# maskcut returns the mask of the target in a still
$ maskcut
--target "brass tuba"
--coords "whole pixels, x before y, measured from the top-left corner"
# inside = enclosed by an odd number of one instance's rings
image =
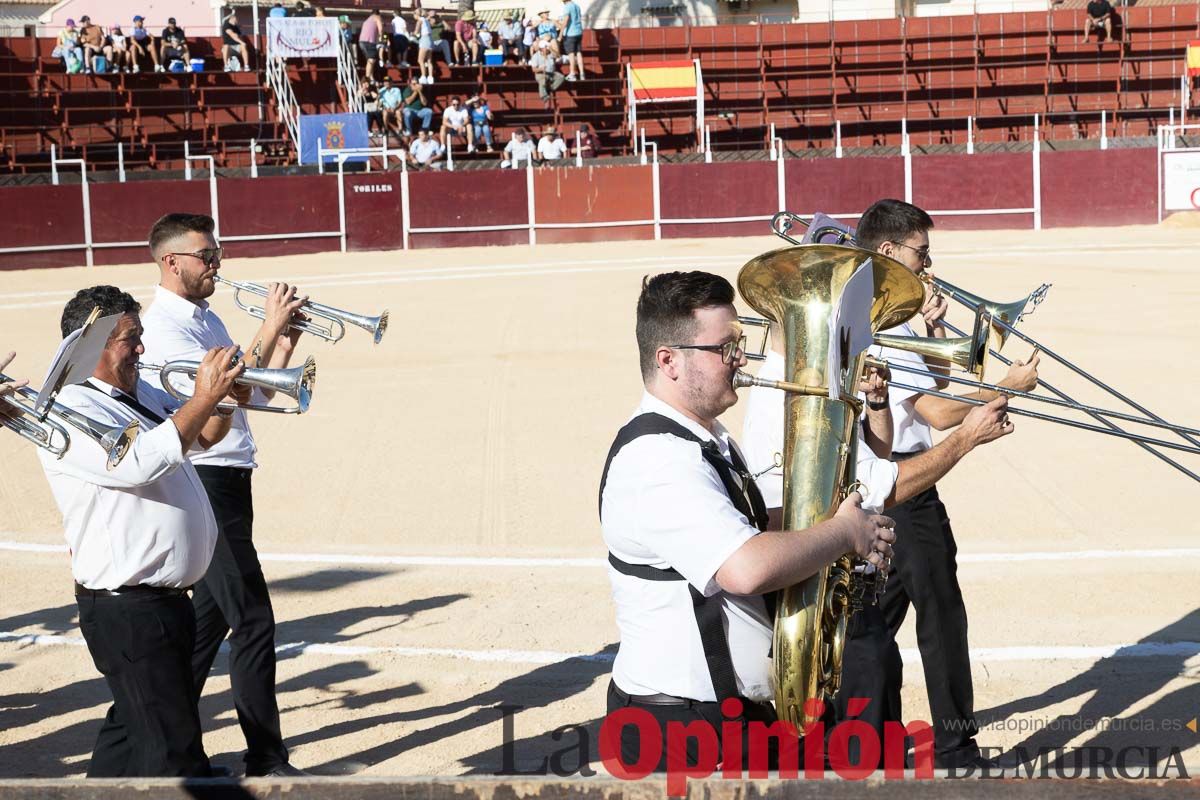
[[[783,527],[787,530],[803,530],[832,517],[854,481],[857,419],[862,408],[856,394],[864,354],[856,356],[842,378],[841,400],[829,397],[827,363],[830,347],[829,320],[847,281],[868,258],[874,271],[874,299],[871,312],[873,330],[892,328],[913,316],[924,302],[924,289],[919,279],[897,262],[878,254],[852,247],[829,245],[803,245],[768,252],[751,260],[738,272],[738,290],[747,303],[784,330],[787,383],[800,385],[786,388]],[[855,573],[851,555],[846,555],[806,580],[782,591],[776,606],[773,659],[777,714],[799,728],[812,720],[805,707],[806,700],[831,698],[840,686],[842,656],[849,616],[860,606],[867,588],[861,575]]]

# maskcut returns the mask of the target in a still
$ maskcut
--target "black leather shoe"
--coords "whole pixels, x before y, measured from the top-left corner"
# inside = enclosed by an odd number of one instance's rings
[[[253,776],[254,777],[288,778],[303,777],[312,777],[312,774],[298,768],[289,763],[285,763],[268,772]],[[248,774],[247,777],[253,777]]]

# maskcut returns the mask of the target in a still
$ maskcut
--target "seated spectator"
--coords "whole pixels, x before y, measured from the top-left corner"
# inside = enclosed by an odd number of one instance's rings
[[[583,30],[582,16],[579,4],[576,0],[567,0],[563,5],[559,23],[561,34],[562,49],[567,59],[568,67],[567,81],[575,81],[583,78],[583,69],[582,48]]]
[[[391,24],[392,30],[392,41],[393,57],[398,60],[398,67],[405,68],[409,67],[408,52],[411,45],[411,39],[407,22],[402,16],[400,9],[396,9],[393,13]]]
[[[132,54],[128,37],[124,35],[119,25],[112,25],[108,37],[108,44],[105,49],[105,54],[108,58],[115,72],[130,72],[132,68]]]
[[[511,58],[519,62],[524,60],[522,45],[524,34],[524,26],[514,19],[514,15],[510,12],[505,12],[502,21],[497,31],[499,41],[497,45],[503,52],[503,57],[505,61]]]
[[[513,132],[512,137],[500,155],[502,168],[518,168],[531,160],[539,160],[536,151],[536,147],[524,129],[517,129]]]
[[[159,59],[159,49],[151,32],[144,27],[144,17],[137,15],[133,17],[133,28],[130,35],[132,69],[134,73],[140,72],[139,59],[149,56],[155,72],[162,72],[163,68]]]
[[[268,14],[269,17],[274,17],[279,18],[289,16],[286,9],[281,2],[275,2]]]
[[[564,160],[568,154],[568,147],[557,130],[552,126],[546,128],[537,146],[537,154],[544,163],[551,164]]]
[[[231,10],[224,20],[222,26],[222,56],[225,71],[250,71],[248,49],[237,21],[237,13]],[[240,54],[240,60],[230,54],[234,49]]]
[[[484,57],[487,50],[493,49],[495,37],[492,31],[490,31],[486,22],[480,22],[477,27],[477,38],[479,42],[479,48],[480,52],[479,63],[483,63],[485,61]]]
[[[52,56],[61,58],[66,72],[72,74],[82,72],[84,63],[83,52],[79,39],[79,34],[73,18],[68,18],[65,22],[65,28],[58,34],[56,46],[52,52]]]
[[[548,36],[555,58],[561,57],[561,53],[559,40],[561,32],[558,25],[550,19],[550,12],[547,8],[538,12],[539,18],[536,25],[536,34],[539,41]]]
[[[1087,13],[1083,33],[1083,40],[1087,40],[1092,30],[1098,30],[1102,29],[1105,33],[1105,40],[1111,41],[1113,37],[1113,22],[1114,10],[1111,4],[1105,0],[1093,0],[1087,4]]]
[[[433,112],[423,93],[422,86],[417,77],[410,78],[408,87],[402,92],[402,118],[404,130],[410,135],[414,134],[413,117],[420,118],[422,130],[429,132],[432,126]]]
[[[446,27],[435,10],[429,10],[426,17],[429,23],[433,50],[441,55],[448,66],[454,64],[450,43],[444,37]]]
[[[358,38],[359,48],[365,58],[365,73],[368,80],[373,80],[375,67],[378,60],[379,41],[381,37],[383,24],[379,9],[372,9],[361,27]]]
[[[380,92],[376,90],[373,83],[363,77],[358,90],[358,97],[368,121],[368,130],[376,130],[386,136],[390,127],[385,121],[380,99]],[[384,83],[385,87],[391,87],[390,78],[385,78]]]
[[[401,111],[404,99],[404,94],[399,87],[395,86],[389,76],[384,76],[381,89],[378,94],[379,115],[385,134],[393,129],[399,134],[403,134],[407,128],[407,119],[403,116]],[[364,78],[364,83],[370,84]]]
[[[482,141],[486,144],[487,153],[493,153],[493,139],[492,132],[493,114],[483,94],[468,99],[467,104],[470,113],[472,134],[475,143]],[[474,148],[469,147],[467,152],[472,152]]]
[[[466,10],[454,24],[454,51],[455,63],[461,66],[480,62],[480,52],[476,26],[474,22],[476,13],[472,10]]]
[[[95,55],[102,55],[106,42],[106,38],[102,29],[91,21],[89,16],[85,15],[80,18],[79,40],[83,50],[84,73],[89,73],[93,71]],[[108,71],[104,69],[99,71]]]
[[[565,78],[558,70],[558,57],[554,54],[550,44],[549,33],[539,39],[530,63],[538,88],[539,94],[546,108],[551,108],[551,95],[563,85]]]
[[[428,129],[421,129],[417,139],[410,143],[407,155],[408,164],[410,168],[419,170],[436,169],[441,169],[441,162],[444,157],[444,149],[437,139],[433,137]]]
[[[191,71],[191,60],[184,30],[176,25],[175,17],[170,17],[160,36],[161,45],[160,60],[167,70],[173,61],[181,60],[185,71]]]
[[[585,122],[580,124],[577,148],[575,154],[583,158],[597,158],[600,154],[600,147],[598,138],[595,133],[590,124]]]
[[[463,137],[466,141],[469,153],[474,151],[474,141],[470,119],[470,113],[462,105],[458,96],[451,98],[450,104],[443,113],[440,137],[443,147],[450,148],[454,137]]]

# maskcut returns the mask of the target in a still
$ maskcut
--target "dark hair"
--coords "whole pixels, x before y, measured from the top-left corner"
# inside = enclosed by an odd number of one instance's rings
[[[159,218],[152,227],[149,236],[149,245],[154,258],[157,262],[161,255],[159,251],[165,243],[189,232],[196,232],[210,234],[214,231],[214,222],[212,218],[204,214],[172,213]]]
[[[132,296],[116,287],[108,285],[101,285],[79,290],[64,308],[60,323],[63,338],[82,327],[94,308],[99,308],[102,316],[127,313],[139,313],[142,307]]]
[[[925,232],[934,227],[933,219],[923,210],[904,201],[893,199],[884,199],[876,202],[861,217],[855,235],[855,243],[863,249],[876,250],[884,241],[902,242],[914,234]]]
[[[648,382],[654,375],[657,367],[655,353],[663,345],[690,343],[698,327],[693,313],[699,309],[732,304],[735,296],[733,286],[724,277],[700,271],[666,273],[645,277],[637,306],[636,336],[643,379]]]

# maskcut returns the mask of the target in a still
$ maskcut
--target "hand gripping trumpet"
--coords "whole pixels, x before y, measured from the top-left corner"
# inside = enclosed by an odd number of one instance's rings
[[[37,446],[45,449],[60,460],[72,445],[68,425],[97,443],[107,454],[107,469],[111,471],[118,466],[130,449],[140,429],[136,419],[123,427],[109,425],[90,418],[57,402],[52,403],[45,417],[39,417],[32,408],[39,394],[27,386],[15,389],[15,394],[29,401],[28,405],[13,395],[1,397],[0,401],[14,408],[17,413],[13,415],[0,414],[0,423]],[[8,382],[12,379],[0,372],[0,383]]]
[[[278,407],[263,403],[229,404],[219,404],[218,408],[224,410],[240,409],[274,413],[293,414],[303,414],[309,409],[315,387],[316,373],[315,359],[310,356],[302,365],[288,369],[248,368],[236,379],[236,383],[286,395],[296,402],[296,406]],[[138,368],[142,370],[157,370],[160,374],[160,382],[164,390],[177,400],[185,401],[191,396],[177,387],[169,379],[178,373],[194,380],[201,363],[194,361],[180,360],[161,365],[139,363]]]
[[[361,328],[372,334],[374,343],[378,345],[387,329],[389,315],[386,310],[376,317],[356,314],[314,302],[308,301],[298,310],[311,319],[294,321],[289,324],[290,328],[302,331],[334,343],[338,342],[344,337],[347,323]],[[259,319],[265,319],[265,307],[248,304],[242,301],[240,295],[244,292],[264,298],[269,295],[269,289],[259,284],[238,282],[222,278],[219,274],[214,276],[214,282],[226,284],[235,290],[234,302],[240,309]],[[323,325],[314,322],[313,317],[325,320],[329,324]]]

